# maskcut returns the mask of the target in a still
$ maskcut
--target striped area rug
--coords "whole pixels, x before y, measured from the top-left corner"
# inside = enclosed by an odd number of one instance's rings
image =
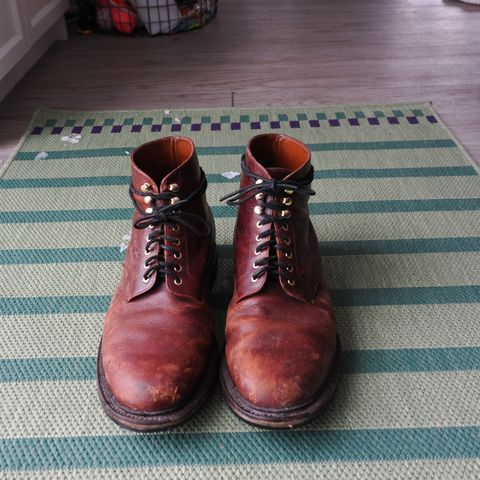
[[[71,112],[39,110],[0,183],[0,478],[11,479],[258,479],[480,479],[480,179],[477,168],[428,103],[397,105],[152,111]],[[344,375],[335,400],[319,420],[295,431],[265,431],[244,424],[227,409],[218,390],[201,413],[182,427],[163,434],[141,435],[119,429],[102,413],[95,390],[95,357],[105,312],[118,279],[132,210],[127,192],[130,150],[139,144],[164,135],[178,134],[192,136],[209,182],[207,195],[216,217],[221,258],[219,275],[213,295],[220,338],[232,284],[232,239],[236,210],[218,202],[220,196],[238,187],[238,177],[228,179],[225,172],[239,172],[244,145],[251,136],[265,131],[284,132],[307,142],[313,153],[316,195],[309,204],[324,256],[325,275],[333,297],[344,349]]]

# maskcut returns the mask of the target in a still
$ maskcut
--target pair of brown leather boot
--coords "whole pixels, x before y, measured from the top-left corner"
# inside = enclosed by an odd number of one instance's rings
[[[205,196],[207,181],[199,165],[193,141],[182,137],[168,137],[141,145],[131,154],[132,178],[130,193],[135,207],[131,239],[124,263],[123,274],[107,314],[97,362],[97,376],[100,399],[107,414],[121,426],[140,431],[153,431],[177,425],[192,416],[201,406],[216,383],[218,354],[214,333],[213,313],[207,299],[214,281],[217,264],[214,221]],[[315,418],[333,395],[340,372],[340,351],[331,301],[323,280],[317,237],[309,219],[308,202],[313,174],[308,147],[286,135],[266,134],[252,138],[242,159],[241,189],[225,197],[229,205],[239,205],[234,242],[235,288],[227,313],[225,350],[220,367],[221,384],[227,403],[238,416],[255,425],[281,428],[299,425]]]

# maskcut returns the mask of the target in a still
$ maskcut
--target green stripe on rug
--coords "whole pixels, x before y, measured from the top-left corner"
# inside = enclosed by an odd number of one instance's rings
[[[319,247],[324,256],[365,255],[408,254],[431,253],[464,252],[473,252],[480,251],[480,237],[454,237],[450,238],[421,238],[385,240],[341,241],[319,242]],[[121,261],[124,256],[119,247],[106,247],[59,248],[53,249],[6,249],[0,250],[0,265],[51,263],[96,262]],[[233,245],[218,245],[218,253],[221,258],[233,256]]]
[[[437,199],[415,200],[389,200],[346,202],[309,203],[310,215],[362,214],[371,213],[451,211],[467,211],[480,210],[480,198],[468,198],[464,199]],[[132,218],[132,208],[113,208],[111,209],[64,210],[40,211],[6,211],[0,212],[0,223],[34,223],[55,222],[123,220]],[[236,218],[236,209],[223,205],[211,206],[212,214],[217,218]]]
[[[407,460],[432,459],[471,458],[480,455],[480,427],[463,427],[403,429],[310,431],[276,431],[225,433],[167,434],[160,435],[110,436],[8,439],[0,440],[0,469],[9,470],[96,468],[128,467],[154,465],[212,465],[299,462],[340,462],[386,460],[403,461]]]
[[[336,306],[412,305],[443,304],[455,303],[459,304],[466,303],[480,303],[480,285],[463,285],[461,286],[424,287],[348,289],[331,290],[331,294],[333,301]],[[0,305],[0,315],[20,315],[33,314],[37,315],[106,312],[112,298],[108,295],[85,296],[55,296],[33,297],[11,297],[5,298]],[[229,294],[223,293],[211,294],[211,306],[217,310],[225,310],[230,300]]]
[[[425,140],[399,140],[375,142],[340,142],[312,143],[308,144],[309,148],[314,152],[321,151],[344,151],[367,150],[388,150],[411,149],[450,148],[454,148],[458,145],[451,139],[441,139]],[[119,156],[124,157],[128,152],[132,151],[134,147],[130,146],[128,147],[67,150],[60,150],[47,151],[48,157],[42,161],[50,159],[66,159],[92,157],[106,157]],[[198,155],[207,156],[212,156],[236,154],[240,155],[245,152],[245,145],[229,146],[218,146],[214,147],[197,145],[197,151]],[[34,160],[40,151],[21,151],[16,154],[15,160]]]
[[[457,165],[450,167],[397,168],[365,169],[335,169],[315,171],[314,179],[366,178],[388,178],[421,177],[460,176],[471,176],[478,175],[474,168],[469,166],[458,167]],[[41,188],[63,188],[93,186],[126,185],[130,183],[130,176],[95,176],[93,177],[39,178],[21,179],[0,179],[0,189]],[[239,181],[229,179],[220,174],[206,174],[208,183],[231,183],[235,186]]]
[[[364,350],[344,351],[342,359],[342,369],[345,374],[415,372],[455,371],[480,370],[480,347],[459,347],[453,348],[374,350]],[[95,367],[96,357],[55,357],[53,358],[13,359],[0,359],[0,382],[53,381],[71,381],[94,380],[96,372]]]

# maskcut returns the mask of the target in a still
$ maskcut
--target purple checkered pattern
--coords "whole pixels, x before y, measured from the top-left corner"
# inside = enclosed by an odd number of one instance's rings
[[[242,129],[242,124],[244,124],[244,129],[250,127],[250,130],[261,130],[263,125],[272,129],[281,129],[283,120],[291,129],[298,129],[307,124],[311,128],[321,128],[321,123],[319,119],[306,119],[304,114],[301,115],[304,120],[289,120],[286,116],[280,121],[253,121],[233,122],[225,124],[224,128],[228,128],[229,124],[231,131],[237,131]],[[391,115],[384,116],[389,125],[398,125],[405,121],[412,125],[420,124],[420,117],[416,115],[409,115],[402,117]],[[212,131],[222,131],[222,122],[203,123],[199,122],[190,124],[190,131],[195,132],[201,131],[204,125]],[[120,133],[125,128],[129,127],[132,133],[140,133],[145,124],[134,124],[130,126],[120,123],[111,126],[111,133]],[[356,117],[345,119],[349,126],[355,127],[364,124],[362,119]],[[89,131],[93,134],[99,134],[109,127],[105,125],[93,125]],[[374,126],[380,125],[379,117],[374,116],[370,117],[362,117],[369,125]],[[331,118],[325,121],[331,127],[341,127],[341,119],[337,118]],[[48,125],[46,126],[35,126],[30,133],[33,135],[41,135],[45,129],[49,129]],[[62,133],[66,127],[58,126],[52,126],[50,132],[54,136]],[[169,126],[171,132],[181,132],[183,123],[174,123]],[[80,134],[85,127],[82,125],[74,125],[71,130],[72,134]],[[162,124],[152,124],[147,126],[154,132],[158,132],[162,131]],[[424,117],[429,123],[434,124],[438,123],[438,119],[433,115],[428,115]]]

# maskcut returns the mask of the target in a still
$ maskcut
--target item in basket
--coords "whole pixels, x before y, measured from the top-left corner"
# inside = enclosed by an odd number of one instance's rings
[[[110,30],[109,26],[113,25],[118,32],[129,34],[133,32],[137,26],[138,23],[136,11],[126,0],[96,0],[97,14],[97,25],[103,30]]]
[[[203,26],[216,15],[216,0],[209,0],[195,1],[193,2],[189,0],[179,0],[178,2],[180,11],[183,17],[175,31],[176,33],[195,29]]]
[[[104,31],[109,31],[113,30],[113,23],[109,7],[97,7],[96,14],[96,23],[99,28]]]
[[[129,0],[136,9],[139,16],[143,22],[146,29],[150,35],[155,35],[161,33],[165,34],[173,32],[181,20],[182,16],[176,4],[175,0],[156,0],[153,6],[151,0]]]

